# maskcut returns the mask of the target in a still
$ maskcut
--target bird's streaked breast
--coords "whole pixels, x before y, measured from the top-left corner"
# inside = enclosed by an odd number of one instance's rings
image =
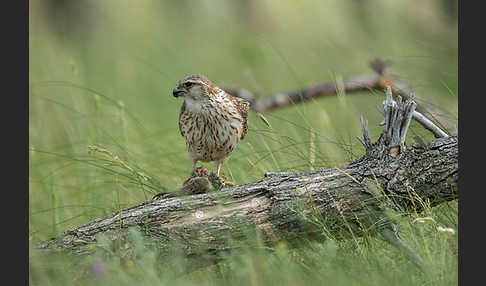
[[[192,158],[195,158],[202,161],[210,161],[219,160],[230,155],[240,140],[241,135],[243,131],[243,119],[232,102],[222,90],[204,103],[187,100],[185,109],[180,118],[180,123],[181,133],[185,136],[187,148]]]

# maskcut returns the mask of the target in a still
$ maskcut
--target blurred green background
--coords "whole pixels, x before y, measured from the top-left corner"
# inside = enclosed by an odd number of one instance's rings
[[[376,57],[393,60],[389,72],[414,88],[423,100],[438,107],[457,123],[458,82],[457,1],[326,0],[322,1],[233,0],[177,1],[81,0],[77,1],[37,0],[29,2],[29,238],[31,245],[114,211],[143,202],[159,191],[173,189],[188,176],[191,166],[177,123],[181,100],[174,99],[171,92],[179,79],[189,74],[202,73],[219,86],[243,87],[262,96],[306,87],[316,83],[338,81],[350,76],[372,73],[367,62]],[[270,127],[252,112],[249,119],[249,132],[222,170],[224,177],[238,184],[259,180],[265,171],[308,170],[336,167],[357,158],[365,152],[356,138],[360,135],[359,116],[369,118],[372,140],[383,130],[377,125],[382,119],[376,108],[381,105],[383,94],[378,92],[329,97],[264,114]],[[57,260],[37,256],[31,251],[31,283],[40,284],[69,281],[70,277],[56,276]],[[457,251],[457,237],[445,239],[449,244],[438,255],[450,257]],[[457,205],[437,213],[437,217],[447,217],[449,222],[457,224]],[[446,266],[448,283],[458,278],[453,256]],[[433,139],[420,125],[413,123],[409,134]],[[146,187],[140,184],[141,177],[150,178]],[[242,280],[227,280],[247,285],[246,275]],[[110,153],[95,151],[88,146],[96,146]],[[163,274],[157,273],[157,282],[164,282]],[[371,280],[369,285],[378,285],[380,280]],[[256,279],[255,286],[267,282]],[[211,170],[214,164],[204,164]],[[80,277],[77,283],[86,283]],[[439,243],[432,239],[431,246]]]

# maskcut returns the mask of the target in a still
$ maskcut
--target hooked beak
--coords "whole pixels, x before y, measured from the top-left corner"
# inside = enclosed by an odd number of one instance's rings
[[[181,90],[176,88],[174,89],[173,90],[173,96],[177,98],[177,97],[181,96],[182,93],[184,93],[184,90]]]

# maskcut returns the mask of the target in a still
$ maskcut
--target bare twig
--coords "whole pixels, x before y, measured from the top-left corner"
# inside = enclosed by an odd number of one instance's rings
[[[422,126],[428,130],[433,133],[436,138],[444,138],[450,136],[442,130],[437,126],[430,120],[418,111],[414,111],[413,114],[413,119],[420,123]]]
[[[368,121],[368,120],[365,121],[362,115],[360,118],[361,131],[362,130],[363,139],[362,140],[359,136],[358,138],[360,142],[364,145],[365,149],[367,149],[371,148],[372,144],[369,136]]]

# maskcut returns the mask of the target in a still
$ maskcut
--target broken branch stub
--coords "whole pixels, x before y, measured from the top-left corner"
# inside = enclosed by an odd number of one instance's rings
[[[413,96],[408,97],[404,102],[399,95],[396,102],[392,98],[392,92],[390,86],[386,86],[385,90],[386,96],[386,100],[383,102],[385,119],[384,120],[385,128],[379,140],[383,148],[383,149],[378,152],[385,152],[385,154],[394,157],[396,157],[403,153],[406,147],[405,142],[410,123],[416,108],[416,104],[413,99]],[[362,117],[361,119],[361,126],[363,138],[364,139],[358,138],[368,152],[376,152],[376,144],[371,144],[369,139],[368,122],[366,119],[366,126]]]

